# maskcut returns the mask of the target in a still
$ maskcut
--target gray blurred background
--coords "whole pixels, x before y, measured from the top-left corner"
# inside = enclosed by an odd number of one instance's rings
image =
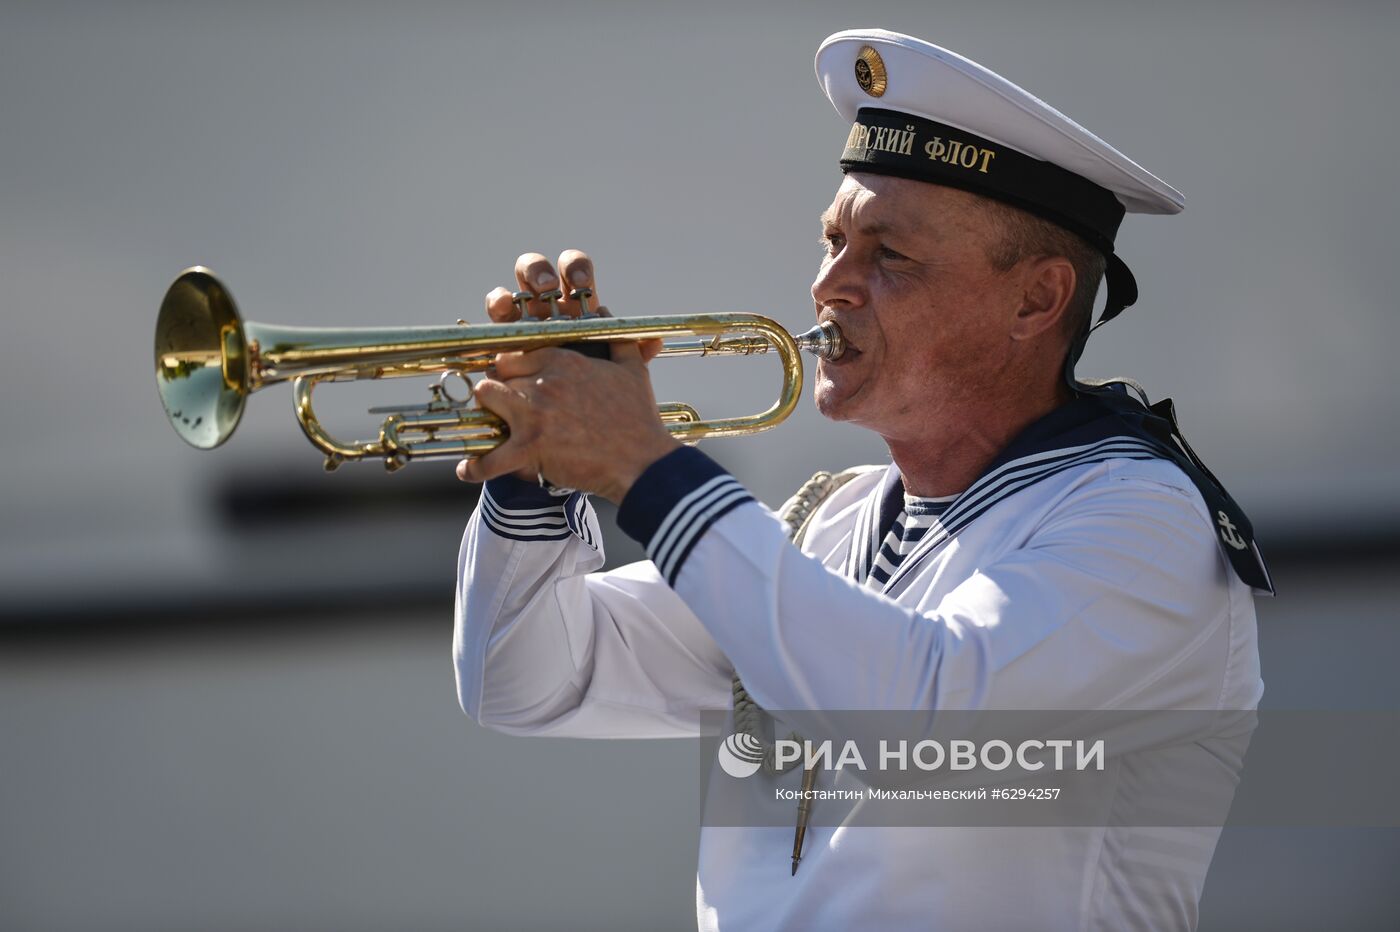
[[[617,315],[754,309],[797,329],[808,322],[818,216],[835,189],[845,131],[811,75],[816,44],[839,28],[872,24],[928,37],[1021,82],[1184,191],[1189,207],[1179,218],[1129,218],[1119,241],[1143,288],[1140,304],[1093,339],[1082,372],[1132,375],[1177,401],[1188,437],[1254,517],[1283,594],[1259,605],[1267,707],[1397,708],[1399,512],[1393,350],[1400,342],[1392,263],[1400,7],[1384,4],[1070,2],[681,4],[7,3],[0,5],[0,434],[5,440],[0,590],[0,929],[692,929],[699,765],[694,743],[514,740],[480,730],[457,710],[449,655],[454,555],[476,493],[435,463],[390,476],[370,465],[326,475],[294,425],[285,387],[253,397],[239,434],[213,455],[185,448],[166,424],[151,381],[151,334],[160,295],[182,267],[205,263],[228,281],[248,319],[309,326],[438,323],[480,315],[481,295],[509,279],[518,252],[583,247],[598,259],[601,294]],[[1400,927],[1400,831],[1227,829],[1202,901],[1202,930]],[[807,406],[778,432],[706,447],[775,504],[814,469],[884,459],[878,439],[824,423]],[[768,396],[776,370],[740,361],[663,368],[657,391],[722,416]],[[371,432],[364,406],[426,398],[419,386],[323,388],[327,420],[347,434]],[[611,563],[638,552],[613,533]]]

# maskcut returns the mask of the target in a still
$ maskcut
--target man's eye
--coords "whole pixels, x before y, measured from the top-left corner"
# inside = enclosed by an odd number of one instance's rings
[[[906,259],[907,257],[896,251],[882,245],[879,249],[880,258],[892,261],[897,261]]]
[[[819,240],[819,246],[826,252],[833,255],[839,252],[843,247],[846,239],[841,234],[835,233],[828,233],[823,235]]]

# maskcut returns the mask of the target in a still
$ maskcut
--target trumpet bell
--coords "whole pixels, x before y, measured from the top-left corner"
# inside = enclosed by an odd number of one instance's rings
[[[182,439],[198,449],[212,449],[227,440],[238,424],[251,389],[249,360],[244,328],[231,294],[207,268],[194,267],[181,274],[169,288],[160,307],[155,338],[155,366],[158,389],[168,420]]]

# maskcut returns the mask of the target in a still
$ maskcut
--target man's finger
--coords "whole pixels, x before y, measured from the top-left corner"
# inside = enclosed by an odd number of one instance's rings
[[[487,294],[485,300],[485,307],[487,315],[493,322],[511,322],[519,319],[520,311],[517,305],[512,301],[512,292],[502,287],[497,287]]]
[[[596,281],[593,262],[588,255],[577,249],[566,249],[559,256],[558,271],[564,283],[563,288],[566,296],[575,291],[586,288],[593,292],[588,301],[589,310],[595,312],[598,302]],[[576,317],[582,314],[582,303],[576,300],[568,300],[561,304],[561,311],[569,316]]]
[[[496,355],[493,365],[495,377],[502,381],[536,374],[559,359],[559,354],[570,351],[551,347],[546,347],[536,350],[503,352]]]
[[[495,379],[483,378],[474,385],[474,396],[482,408],[495,414],[503,420],[510,430],[510,436],[499,446],[482,457],[460,460],[456,470],[458,478],[467,482],[480,482],[531,466],[532,448],[529,420],[530,402],[520,391]]]
[[[637,341],[621,340],[609,343],[612,361],[619,364],[646,365],[659,354],[663,347],[663,340],[656,338]]]
[[[456,472],[459,479],[463,481],[480,483],[496,477],[532,467],[531,456],[526,446],[507,439],[505,443],[481,457],[459,461]]]
[[[618,340],[610,343],[611,358],[614,363],[623,365],[642,366],[645,361],[639,343],[631,340]]]
[[[513,427],[521,422],[528,414],[530,402],[521,392],[507,385],[501,380],[490,378],[482,378],[475,384],[473,392],[475,399],[481,407],[497,415],[509,425]]]
[[[651,338],[639,342],[642,363],[647,364],[659,354],[663,347],[663,340],[659,338]],[[613,317],[611,312],[606,306],[599,306],[595,312],[599,317]],[[616,354],[612,358],[617,361]]]
[[[530,292],[537,296],[543,293],[559,289],[560,281],[556,270],[546,257],[539,253],[526,253],[517,258],[515,266],[515,274],[521,290]],[[530,315],[542,319],[549,318],[551,311],[549,303],[537,297],[528,304]]]

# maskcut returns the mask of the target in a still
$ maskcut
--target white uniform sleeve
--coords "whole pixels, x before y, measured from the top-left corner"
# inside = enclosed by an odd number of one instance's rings
[[[1230,582],[1205,514],[1187,492],[1131,474],[1087,484],[1058,505],[1026,545],[988,563],[951,590],[932,613],[920,613],[832,571],[790,544],[781,522],[701,453],[679,450],[646,472],[624,502],[618,524],[645,544],[656,565],[734,664],[755,701],[773,710],[1102,709],[1219,709],[1232,653]]]
[[[581,737],[666,737],[698,734],[700,708],[726,708],[730,700],[731,666],[691,611],[648,562],[635,564],[609,573],[595,573],[603,565],[602,540],[593,511],[583,494],[559,499],[530,484],[509,478],[488,481],[466,532],[459,557],[454,652],[459,698],[464,710],[481,724],[506,732]]]

